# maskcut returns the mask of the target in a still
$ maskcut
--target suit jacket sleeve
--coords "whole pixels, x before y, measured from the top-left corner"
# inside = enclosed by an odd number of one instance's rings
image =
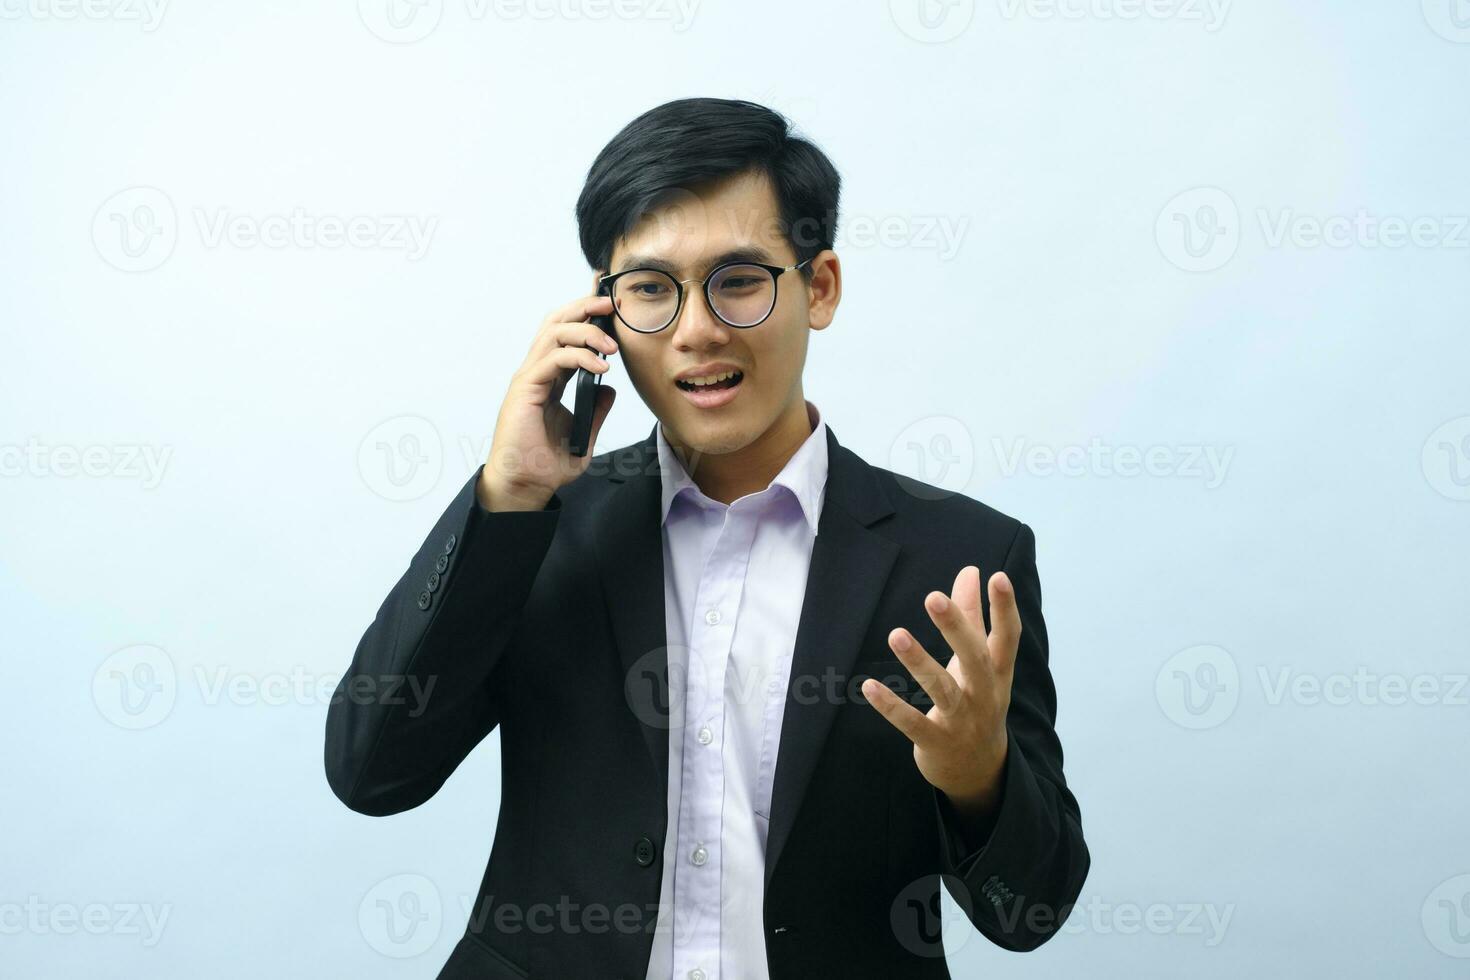
[[[1062,747],[1055,731],[1056,691],[1048,666],[1048,649],[1032,529],[1021,524],[1003,566],[1015,588],[1022,626],[1007,717],[1008,746],[1000,800],[990,822],[988,839],[967,842],[950,802],[936,789],[934,794],[941,834],[941,872],[963,887],[964,895],[955,895],[977,929],[998,945],[1014,951],[1028,951],[1041,945],[1061,927],[1077,898],[1090,866],[1090,855],[1083,837],[1078,803],[1065,784]]]
[[[479,469],[449,504],[381,605],[358,644],[351,664],[338,684],[327,713],[324,756],[327,779],[334,793],[350,808],[371,815],[385,815],[413,808],[431,797],[474,746],[500,722],[494,677],[514,638],[527,597],[552,540],[563,504],[558,494],[539,512],[489,512],[480,507],[475,494]]]

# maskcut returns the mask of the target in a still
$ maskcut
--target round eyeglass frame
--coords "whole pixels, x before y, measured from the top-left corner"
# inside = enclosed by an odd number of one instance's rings
[[[685,298],[684,284],[694,282],[701,284],[707,305],[713,315],[723,323],[734,329],[749,329],[764,323],[774,310],[778,298],[780,276],[786,272],[799,269],[813,260],[809,258],[793,265],[783,266],[740,260],[725,262],[715,267],[702,279],[677,280],[665,270],[646,267],[639,267],[600,277],[598,282],[607,295],[611,297],[616,279],[634,272],[657,272],[667,276],[676,284],[676,303],[671,316],[662,326],[652,330],[639,329],[628,322],[614,304],[614,313],[621,322],[630,329],[641,334],[655,334],[661,332],[677,320],[682,310]],[[733,324],[719,313],[709,291],[709,283],[720,271],[737,266],[749,266],[763,269],[771,275],[773,287],[771,304],[764,316],[752,324]]]

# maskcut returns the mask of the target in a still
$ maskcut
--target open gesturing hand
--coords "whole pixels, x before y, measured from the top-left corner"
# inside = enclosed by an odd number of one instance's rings
[[[946,667],[939,664],[906,628],[897,627],[889,635],[889,645],[934,703],[925,714],[874,678],[863,681],[862,692],[876,710],[913,742],[915,763],[927,781],[947,796],[961,814],[977,818],[993,810],[999,794],[1008,745],[1006,721],[1021,626],[1013,585],[1003,571],[991,575],[988,584],[993,629],[987,635],[981,609],[980,569],[972,564],[959,571],[950,597],[937,590],[925,597],[925,608],[954,653]]]

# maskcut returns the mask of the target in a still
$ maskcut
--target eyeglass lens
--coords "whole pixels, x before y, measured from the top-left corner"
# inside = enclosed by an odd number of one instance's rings
[[[754,265],[731,265],[718,270],[708,281],[707,292],[714,313],[729,325],[737,327],[750,326],[760,322],[771,312],[775,297],[775,281],[768,270]],[[672,276],[657,270],[637,270],[622,275],[614,281],[612,296],[619,314],[626,324],[636,331],[651,332],[664,328],[675,318],[678,305],[678,285]]]

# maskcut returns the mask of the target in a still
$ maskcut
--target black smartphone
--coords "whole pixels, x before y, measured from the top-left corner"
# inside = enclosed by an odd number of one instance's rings
[[[569,442],[569,451],[572,456],[583,457],[588,453],[598,386],[602,380],[602,374],[578,366],[574,397],[573,422]],[[610,337],[614,336],[611,316],[592,316],[589,321],[595,324]],[[608,295],[606,284],[600,284],[598,295]],[[605,352],[597,351],[597,355],[605,361]]]

